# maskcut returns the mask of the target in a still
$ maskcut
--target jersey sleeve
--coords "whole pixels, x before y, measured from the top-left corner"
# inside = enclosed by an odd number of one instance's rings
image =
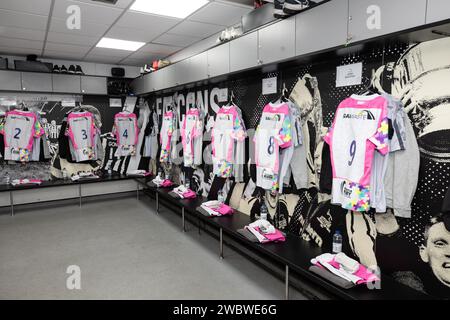
[[[235,118],[235,120],[233,124],[233,131],[231,137],[236,140],[239,141],[243,141],[247,137],[247,133],[243,124],[243,122],[239,115],[237,114]]]
[[[42,127],[41,123],[37,120],[35,121],[34,132],[34,137],[38,138],[45,134],[44,128]]]
[[[0,134],[4,135],[5,133],[5,120],[6,122],[5,118],[1,118],[0,121]]]
[[[280,142],[280,147],[282,148],[286,148],[292,145],[292,134],[291,119],[290,115],[286,115],[286,116],[283,121],[283,123],[281,129],[277,138]]]
[[[371,137],[370,136],[369,141],[373,143],[376,147],[379,152],[384,155],[388,153],[389,151],[388,141],[389,131],[389,121],[387,117],[384,117],[379,126],[376,133]]]

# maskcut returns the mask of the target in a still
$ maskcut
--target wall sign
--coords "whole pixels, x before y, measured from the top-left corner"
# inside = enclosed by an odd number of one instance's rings
[[[270,78],[266,78],[262,80],[262,94],[265,95],[273,94],[277,93],[277,77],[274,77]]]
[[[336,87],[341,87],[357,85],[361,85],[362,81],[362,63],[354,63],[356,64],[351,64],[337,67],[336,76]]]

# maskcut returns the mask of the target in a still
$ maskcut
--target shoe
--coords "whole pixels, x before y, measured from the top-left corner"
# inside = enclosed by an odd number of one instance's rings
[[[59,66],[58,65],[54,65],[53,69],[53,73],[60,73],[61,71]]]
[[[63,65],[62,64],[60,71],[60,73],[68,73],[68,72],[67,68]]]
[[[288,14],[284,12],[283,7],[284,9],[284,6],[285,0],[274,0],[274,17],[278,19],[283,19],[289,16],[288,15]]]
[[[285,0],[284,6],[283,9],[286,14],[295,14],[308,8],[314,4],[316,4],[312,1],[306,0]]]
[[[84,71],[83,73],[81,66],[80,65],[76,65],[76,68],[75,73],[80,75],[84,75]]]
[[[74,65],[70,65],[69,70],[68,68],[68,73],[73,74],[75,74],[75,70],[76,70]]]

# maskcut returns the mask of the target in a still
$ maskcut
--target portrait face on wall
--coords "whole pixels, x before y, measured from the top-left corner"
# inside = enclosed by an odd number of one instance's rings
[[[420,249],[420,255],[423,262],[428,263],[435,277],[443,284],[450,287],[450,216],[447,216],[442,219],[433,218],[431,226],[427,226],[425,233],[425,242]]]

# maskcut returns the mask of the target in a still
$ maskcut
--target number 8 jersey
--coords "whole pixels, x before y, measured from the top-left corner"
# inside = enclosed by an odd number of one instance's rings
[[[371,171],[375,150],[384,155],[389,152],[388,141],[387,101],[381,95],[361,96],[354,95],[342,102],[337,109],[333,123],[324,139],[330,146],[330,152],[333,171],[332,196],[332,203],[341,205],[343,208],[355,211],[368,211],[370,207],[370,181]]]
[[[136,114],[127,112],[121,112],[116,114],[114,120],[113,134],[115,135],[117,140],[118,148],[115,155],[116,157],[129,156],[134,156],[136,153],[136,147],[138,143],[139,133],[139,129],[137,123],[137,118]]]
[[[275,191],[279,188],[280,148],[289,148],[292,144],[292,135],[290,111],[288,104],[284,103],[279,105],[268,104],[264,109],[258,128],[254,137],[255,149],[255,159],[257,170],[257,186],[267,190]]]

